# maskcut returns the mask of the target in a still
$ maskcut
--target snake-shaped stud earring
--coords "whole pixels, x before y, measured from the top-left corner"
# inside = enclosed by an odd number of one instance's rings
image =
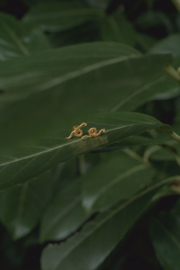
[[[90,135],[86,135],[81,138],[81,140],[85,139],[86,138],[91,138],[96,137],[104,133],[105,131],[105,129],[101,129],[98,133],[96,128],[91,128],[88,130],[88,134]]]
[[[87,126],[87,123],[82,123],[81,125],[77,126],[75,126],[72,128],[73,130],[68,138],[67,136],[66,139],[70,139],[74,136],[73,135],[77,137],[81,137],[83,134],[83,130],[82,132],[81,128]]]

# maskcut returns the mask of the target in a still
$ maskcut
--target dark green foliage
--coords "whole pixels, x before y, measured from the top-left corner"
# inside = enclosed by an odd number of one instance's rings
[[[0,4],[0,219],[0,269],[13,270],[125,270],[137,269],[158,270],[180,270],[180,146],[180,88],[180,63],[179,6],[178,1],[148,0],[144,1],[90,0],[48,1],[38,0],[4,1]],[[83,135],[88,135],[89,128],[106,129],[100,136],[83,139],[76,137],[68,138],[73,126],[88,123],[83,129]],[[11,10],[15,3],[18,10]]]

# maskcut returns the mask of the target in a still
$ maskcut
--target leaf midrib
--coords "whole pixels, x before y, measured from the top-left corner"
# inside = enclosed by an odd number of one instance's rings
[[[36,91],[39,92],[41,92],[48,89],[59,85],[69,80],[74,79],[78,77],[88,73],[95,70],[111,65],[121,62],[131,59],[136,58],[140,58],[143,56],[139,54],[129,54],[129,55],[117,57],[112,59],[110,59],[93,64],[77,70],[66,74],[54,79],[50,80],[42,85],[37,87]]]

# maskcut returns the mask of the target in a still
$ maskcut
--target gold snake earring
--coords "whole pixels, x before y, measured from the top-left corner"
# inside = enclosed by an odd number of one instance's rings
[[[73,135],[77,137],[81,137],[83,134],[83,130],[82,132],[81,127],[83,127],[87,126],[87,123],[82,123],[81,125],[77,126],[75,126],[72,128],[73,130],[68,138],[67,136],[66,139],[70,139],[74,136]]]
[[[88,130],[88,134],[90,135],[86,135],[81,138],[82,141],[84,138],[91,138],[96,137],[100,135],[105,132],[105,129],[101,129],[98,133],[96,128],[91,128]]]

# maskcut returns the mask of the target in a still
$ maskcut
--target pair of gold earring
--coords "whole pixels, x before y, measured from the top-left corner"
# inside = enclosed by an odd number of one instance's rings
[[[87,123],[82,123],[82,124],[78,126],[74,126],[73,129],[73,130],[68,138],[67,136],[66,139],[69,139],[73,137],[74,136],[79,137],[83,136],[82,137],[81,140],[83,140],[85,138],[89,138],[96,137],[100,135],[105,132],[105,129],[101,129],[98,133],[96,128],[91,128],[88,130],[88,134],[90,135],[87,135],[81,136],[83,135],[83,130],[82,132],[81,128],[87,126]]]

